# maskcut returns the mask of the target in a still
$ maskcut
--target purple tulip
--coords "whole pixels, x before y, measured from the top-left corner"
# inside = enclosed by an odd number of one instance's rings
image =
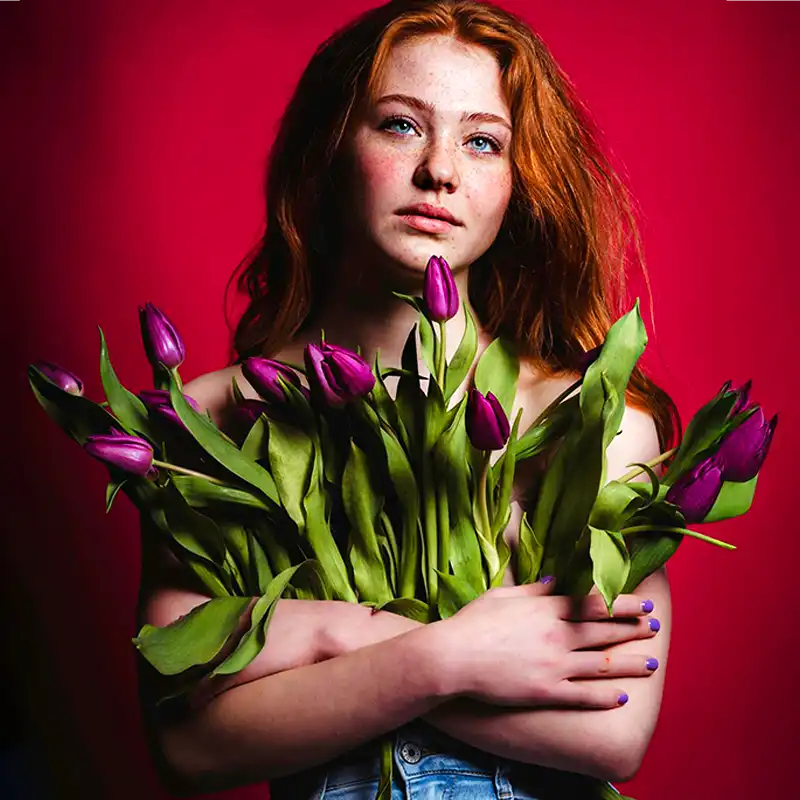
[[[583,353],[579,356],[577,368],[583,376],[588,369],[598,358],[603,348],[603,345],[599,345]]]
[[[375,377],[366,361],[350,350],[323,342],[318,346],[310,344],[305,347],[304,357],[309,379],[321,392],[325,400],[329,405],[337,407],[366,394],[374,387]]]
[[[433,320],[442,322],[453,318],[457,313],[459,306],[459,295],[453,274],[447,262],[443,257],[431,256],[426,267],[424,279],[423,298],[429,317]]]
[[[169,391],[156,389],[149,389],[139,392],[138,397],[148,408],[169,421],[178,424],[183,424],[172,406]],[[184,394],[183,396],[191,407],[199,413],[200,409],[195,400],[188,395]]]
[[[715,455],[699,463],[691,470],[683,474],[670,488],[665,497],[666,501],[678,506],[688,524],[702,521],[714,505],[722,487],[723,479],[721,466]]]
[[[777,412],[768,423],[760,406],[756,406],[757,410],[742,423],[732,430],[723,438],[716,455],[722,465],[724,480],[736,482],[750,481],[759,471],[767,455],[777,423],[778,417]]]
[[[245,378],[265,401],[281,404],[286,403],[290,396],[280,384],[279,376],[301,390],[300,377],[290,368],[276,361],[261,357],[252,357],[245,360],[242,365],[242,371]]]
[[[747,382],[737,389],[733,390],[738,394],[734,405],[729,413],[728,417],[729,419],[745,411],[748,407],[749,392],[752,384],[752,380],[748,380]]]
[[[34,366],[52,382],[64,391],[79,396],[83,395],[84,387],[83,382],[75,375],[52,362],[42,360],[35,362]]]
[[[510,430],[509,422],[504,410],[495,396],[490,392],[484,397],[477,389],[472,388],[469,395],[466,412],[466,427],[469,438],[475,448],[481,450],[498,450],[505,446],[509,436]]]
[[[261,415],[270,411],[270,405],[262,400],[247,398],[238,403],[234,408],[232,412],[232,421],[236,424],[240,424],[244,426],[251,427]]]
[[[89,435],[83,447],[90,455],[114,467],[141,477],[151,477],[158,472],[153,465],[153,449],[147,441],[138,437],[128,435],[116,429],[112,429],[107,434]]]
[[[176,328],[166,316],[157,308],[153,304],[148,302],[144,308],[139,307],[140,323],[143,342],[148,359],[153,366],[157,366],[160,362],[169,369],[178,368],[185,358],[185,347],[182,339]]]

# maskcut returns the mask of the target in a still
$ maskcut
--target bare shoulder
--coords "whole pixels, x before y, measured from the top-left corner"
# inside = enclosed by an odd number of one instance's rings
[[[238,386],[247,397],[253,394],[251,387],[243,377],[240,365],[233,365],[200,375],[184,384],[183,392],[196,401],[202,412],[207,411],[218,426],[235,401],[232,386],[232,382],[235,377]]]

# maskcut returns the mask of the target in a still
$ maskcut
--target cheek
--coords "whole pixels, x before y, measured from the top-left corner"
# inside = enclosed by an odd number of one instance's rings
[[[502,221],[510,199],[512,187],[511,175],[510,171],[476,171],[465,190],[466,199],[476,218],[481,220],[487,227],[493,226],[498,227]]]
[[[374,204],[383,201],[390,201],[400,194],[406,167],[404,159],[391,151],[375,150],[362,153],[359,159],[358,170],[361,178],[363,197]]]

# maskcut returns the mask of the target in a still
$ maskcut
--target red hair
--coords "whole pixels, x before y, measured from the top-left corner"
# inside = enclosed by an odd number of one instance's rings
[[[625,275],[628,252],[632,250],[650,288],[630,194],[602,150],[596,129],[570,82],[537,34],[518,17],[496,6],[472,0],[395,0],[366,12],[323,42],[310,60],[285,111],[267,164],[266,191],[267,220],[263,237],[234,272],[231,282],[241,268],[237,286],[251,299],[234,332],[230,362],[237,363],[249,356],[276,354],[298,332],[310,329],[321,309],[339,243],[330,219],[336,204],[338,153],[353,110],[365,99],[373,99],[392,46],[406,39],[427,34],[442,34],[489,49],[497,60],[514,130],[511,149],[514,189],[496,242],[469,269],[469,297],[481,325],[489,334],[512,339],[522,357],[547,378],[574,372],[582,352],[602,343],[611,324],[632,306],[626,299]],[[629,382],[625,402],[652,413],[663,452],[681,439],[681,421],[674,401],[636,366]]]

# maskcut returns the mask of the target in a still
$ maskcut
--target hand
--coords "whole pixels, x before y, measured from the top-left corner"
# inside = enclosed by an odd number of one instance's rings
[[[602,595],[591,594],[577,602],[570,598],[551,595],[555,583],[492,588],[458,611],[453,617],[435,624],[440,626],[440,646],[447,680],[453,682],[454,693],[495,704],[515,706],[573,706],[587,708],[612,708],[619,705],[624,686],[608,680],[572,683],[570,679],[648,676],[646,645],[641,656],[585,651],[635,639],[648,639],[657,634],[650,629],[648,614],[641,605],[647,599],[634,594],[620,595],[613,605],[614,617],[610,619]]]

